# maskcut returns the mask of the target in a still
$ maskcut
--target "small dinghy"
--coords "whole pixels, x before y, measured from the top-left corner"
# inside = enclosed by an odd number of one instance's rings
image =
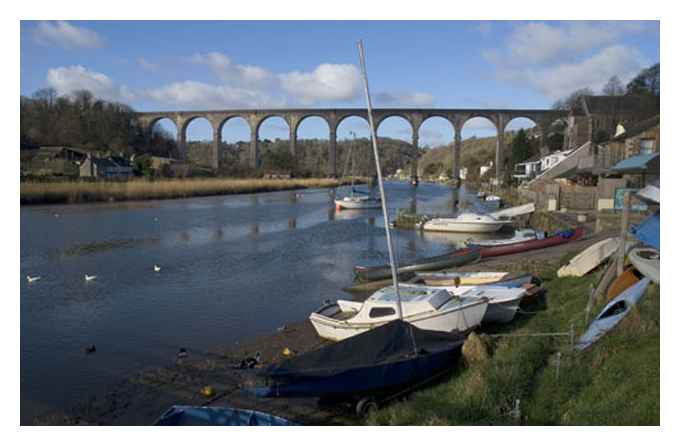
[[[381,207],[381,202],[380,198],[376,197],[366,196],[348,196],[341,199],[335,199],[336,209],[340,210],[345,209],[373,209]]]
[[[298,425],[283,418],[262,412],[251,410],[238,409],[227,407],[207,407],[195,406],[175,405],[162,414],[154,424],[158,426],[293,426]]]
[[[430,271],[460,266],[477,261],[480,257],[480,250],[477,248],[465,248],[456,250],[448,253],[435,256],[418,259],[412,262],[400,265],[397,269],[397,274],[401,274],[409,272],[426,271]],[[356,282],[367,282],[381,280],[391,277],[391,268],[389,264],[388,265],[370,266],[355,266],[354,270]]]
[[[466,272],[443,271],[439,272],[419,272],[415,275],[420,278],[426,285],[433,286],[460,285],[480,285],[499,281],[509,274],[506,272]]]
[[[488,285],[508,287],[521,287],[534,282],[540,283],[531,273],[499,273],[491,272],[487,273],[483,272],[476,273],[444,272],[434,272],[429,276],[422,273],[417,276],[429,286],[479,286]],[[462,280],[458,281],[458,277],[462,274],[478,274],[483,277],[488,274],[490,278],[494,275],[503,275],[498,280],[479,283],[466,283]],[[470,282],[475,281],[472,278]]]
[[[262,397],[321,397],[330,398],[357,397],[389,393],[428,379],[455,366],[464,339],[461,335],[434,331],[423,330],[407,322],[397,319],[374,329],[322,348],[287,359],[259,372],[267,381],[266,385],[252,389],[253,394]]]
[[[561,267],[557,272],[557,277],[581,277],[594,269],[608,258],[619,248],[620,240],[618,237],[611,237],[595,243],[571,259],[568,264]]]
[[[532,240],[504,245],[481,247],[481,257],[485,258],[513,254],[560,245],[580,239],[584,235],[585,231],[582,227],[577,229],[561,231],[552,236],[541,239]]]
[[[516,243],[545,238],[545,231],[537,231],[533,229],[517,229],[512,238],[500,239],[479,240],[470,239],[465,242],[469,246],[488,247],[495,246],[502,246]]]
[[[607,301],[610,301],[627,289],[641,280],[644,276],[633,267],[630,267],[612,281],[607,290]]]
[[[484,316],[488,302],[484,295],[465,296],[452,294],[447,289],[408,284],[399,284],[403,315],[403,320],[421,329],[446,332],[466,332],[479,325]],[[376,292],[363,302],[340,300],[326,304],[310,315],[309,319],[320,337],[335,341],[346,339],[385,324],[398,318],[397,297],[394,286],[389,286]]]
[[[508,221],[495,218],[490,215],[471,213],[463,213],[455,217],[446,217],[434,218],[425,222],[422,226],[423,231],[448,232],[477,233],[485,233],[496,232]]]
[[[489,215],[495,218],[510,218],[528,214],[535,212],[535,205],[533,202],[526,204],[503,209],[490,213]]]
[[[641,247],[632,249],[628,255],[630,262],[635,266],[637,270],[657,284],[660,284],[660,252],[653,248]]]
[[[634,285],[627,289],[606,305],[602,311],[590,325],[586,331],[578,341],[575,348],[580,351],[585,350],[618,324],[627,314],[630,310],[643,296],[646,289],[650,282],[649,277],[641,280]]]

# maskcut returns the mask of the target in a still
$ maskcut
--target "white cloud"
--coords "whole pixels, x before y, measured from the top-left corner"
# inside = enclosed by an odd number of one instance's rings
[[[279,75],[282,88],[288,93],[307,105],[321,101],[339,101],[355,99],[359,92],[359,70],[353,65],[321,64],[311,72],[302,72],[296,71]]]
[[[208,66],[215,75],[224,82],[240,85],[252,85],[265,84],[270,82],[274,79],[274,75],[269,71],[261,67],[250,65],[245,65],[235,64],[227,55],[217,52],[211,52],[206,54],[196,53],[190,59],[191,62]]]
[[[156,63],[151,62],[140,56],[137,60],[138,65],[146,71],[155,72],[161,67]]]
[[[432,106],[434,99],[432,95],[428,93],[417,92],[413,93],[396,93],[382,92],[375,95],[375,99],[376,105],[385,106],[412,107],[428,107]]]
[[[215,85],[193,81],[175,82],[159,88],[148,90],[144,95],[157,102],[178,107],[195,108],[212,108],[216,109],[233,108],[276,107],[285,105],[283,101],[272,97],[260,91],[231,87],[223,85]]]
[[[35,41],[44,45],[56,45],[67,49],[76,48],[95,48],[103,46],[103,39],[95,32],[86,28],[75,26],[65,21],[47,22],[41,22],[34,28],[32,33]]]
[[[82,66],[76,66],[52,68],[48,70],[47,79],[47,84],[56,90],[59,95],[67,95],[79,90],[89,90],[95,97],[113,101],[131,101],[135,97],[129,89],[123,85],[117,85],[107,76],[101,73],[89,70]]]

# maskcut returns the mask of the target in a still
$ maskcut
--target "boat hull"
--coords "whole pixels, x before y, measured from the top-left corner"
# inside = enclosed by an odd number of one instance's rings
[[[520,302],[524,296],[518,297],[520,298],[498,302],[494,302],[490,301],[483,319],[482,324],[495,323],[502,324],[507,323],[513,320],[519,308]]]
[[[557,277],[566,277],[570,276],[577,277],[581,277],[594,269],[613,254],[619,248],[620,239],[617,237],[612,237],[600,241],[592,245],[570,260],[568,264],[561,267],[557,272]]]
[[[409,264],[400,265],[397,270],[398,274],[421,271],[430,271],[460,266],[477,261],[480,257],[480,250],[475,248],[466,248],[443,255],[420,259]],[[389,265],[380,265],[382,266],[370,267],[355,266],[355,280],[359,282],[367,282],[385,279],[391,277],[391,269]]]
[[[356,200],[358,201],[350,200],[335,200],[335,204],[337,209],[376,209],[381,207],[381,203],[380,200],[370,199],[368,200]]]
[[[425,222],[422,227],[423,231],[436,232],[474,233],[490,233],[497,232],[506,222],[483,223],[485,222],[456,222],[452,221],[444,224],[438,224],[430,222]]]
[[[167,410],[154,424],[160,426],[294,426],[295,424],[283,418],[266,413],[250,410],[237,409],[226,407],[205,407],[176,405]]]
[[[585,233],[584,228],[579,228],[573,231],[557,233],[557,235],[538,240],[533,240],[500,246],[486,247],[481,247],[481,258],[486,258],[499,256],[513,254],[560,245],[566,243],[580,239]]]
[[[636,268],[639,271],[645,276],[650,278],[654,283],[659,284],[660,282],[660,254],[658,250],[651,248],[635,248],[628,253],[628,257],[631,262]]]

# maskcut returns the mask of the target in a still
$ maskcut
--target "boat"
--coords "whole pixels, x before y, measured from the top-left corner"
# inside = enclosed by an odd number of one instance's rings
[[[381,207],[381,201],[379,197],[361,196],[351,195],[334,201],[336,206],[336,210],[349,209],[373,209]]]
[[[610,301],[627,289],[641,280],[644,276],[633,267],[629,267],[613,280],[607,289],[606,298],[607,296],[607,301]]]
[[[577,277],[581,277],[594,269],[608,258],[619,248],[620,242],[620,238],[616,237],[611,237],[597,242],[590,246],[570,260],[569,263],[561,267],[557,272],[557,277],[566,277],[570,276]]]
[[[660,188],[659,183],[657,180],[655,183],[649,184],[643,188],[637,191],[637,196],[649,202],[660,204]]]
[[[660,252],[654,248],[642,247],[634,248],[629,252],[628,257],[631,263],[635,266],[637,270],[657,284],[660,284]]]
[[[490,239],[486,240],[482,239],[469,239],[465,242],[468,246],[472,245],[480,247],[493,246],[500,246],[532,240],[545,238],[545,231],[539,231],[529,228],[524,229],[518,229],[511,238],[499,239]]]
[[[466,333],[480,324],[486,311],[488,300],[482,296],[465,296],[452,293],[443,288],[435,288],[421,285],[399,284],[403,320],[423,330]],[[363,302],[340,300],[325,303],[322,307],[310,314],[309,319],[320,337],[335,341],[339,341],[375,328],[398,318],[398,310],[397,294],[394,286],[389,286],[377,291]]]
[[[480,285],[498,281],[508,275],[508,272],[465,272],[443,271],[437,272],[419,272],[415,274],[427,285],[433,286],[448,285]]]
[[[289,397],[354,398],[367,395],[385,394],[431,378],[455,365],[465,338],[457,334],[423,330],[407,322],[397,319],[376,328],[310,352],[288,358],[261,371],[260,376],[266,379],[266,384],[252,389],[252,393],[261,397]]]
[[[503,218],[510,218],[528,214],[535,212],[535,205],[533,202],[526,204],[512,207],[499,210],[499,211],[492,212],[488,215],[498,219]]]
[[[475,287],[462,293],[459,297],[464,298],[484,297],[488,299],[487,309],[482,320],[482,324],[493,323],[497,323],[501,324],[510,322],[518,311],[521,300],[527,295],[527,290],[522,287],[510,287],[491,285]]]
[[[533,250],[546,248],[563,244],[580,239],[584,235],[585,231],[582,227],[577,229],[560,231],[549,237],[504,245],[496,246],[481,247],[481,259],[492,257],[520,253]],[[469,247],[475,247],[474,245]]]
[[[402,265],[397,268],[397,274],[400,275],[407,272],[428,271],[460,266],[477,261],[480,257],[480,250],[477,248],[465,248],[456,250],[440,255],[417,259],[412,262]],[[391,266],[389,265],[369,266],[360,266],[358,265],[354,267],[355,281],[362,282],[369,282],[389,278],[391,274]]]
[[[296,426],[297,424],[283,418],[266,413],[252,410],[237,409],[229,407],[174,405],[161,415],[154,425],[161,426]]]
[[[501,278],[495,281],[474,284],[470,283],[458,282],[458,275],[466,273],[450,272],[435,272],[433,276],[419,275],[419,277],[427,286],[472,286],[489,285],[509,287],[521,287],[527,284],[534,283],[539,281],[532,274],[528,273],[511,274],[507,273]],[[492,275],[501,273],[482,273],[471,273],[483,275],[488,274]],[[473,281],[474,279],[469,279]]]
[[[644,278],[618,295],[618,296],[608,303],[595,319],[591,323],[586,331],[580,338],[575,346],[576,350],[582,351],[588,348],[618,324],[627,314],[630,310],[643,296],[646,289],[650,282],[650,278]]]
[[[507,221],[498,219],[487,214],[467,213],[463,213],[455,217],[445,217],[433,218],[423,223],[421,227],[425,231],[450,232],[479,233],[497,232]]]

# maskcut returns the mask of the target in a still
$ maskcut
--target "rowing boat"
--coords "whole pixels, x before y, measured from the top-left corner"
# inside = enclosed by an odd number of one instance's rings
[[[491,239],[487,240],[479,239],[470,239],[466,241],[466,245],[471,246],[485,247],[496,246],[500,246],[532,240],[545,238],[545,231],[537,231],[533,229],[517,229],[512,238],[500,239]]]
[[[476,248],[465,248],[460,249],[440,255],[418,259],[412,262],[399,266],[397,270],[397,274],[401,274],[406,272],[431,271],[460,266],[476,261],[480,258],[480,250]],[[359,282],[369,282],[389,278],[391,275],[391,268],[389,264],[388,265],[370,266],[355,266],[354,270],[355,274],[355,280]]]
[[[480,285],[498,281],[509,274],[506,272],[458,272],[445,270],[438,272],[421,272],[415,274],[427,285],[435,286],[450,285]]]
[[[612,237],[597,242],[590,246],[570,260],[569,263],[561,267],[557,272],[557,277],[569,277],[567,276],[581,277],[594,269],[613,254],[619,248],[620,240],[618,237]]]
[[[660,252],[653,248],[641,247],[632,249],[628,255],[628,257],[632,264],[644,275],[649,278],[655,283],[660,284]]]
[[[574,230],[567,230],[561,231],[550,237],[538,240],[532,240],[499,246],[481,247],[481,258],[485,258],[513,254],[560,245],[580,239],[586,231],[582,228],[578,228]]]
[[[229,407],[225,407],[174,405],[160,416],[160,417],[154,424],[160,426],[292,426],[297,425],[288,420],[270,414],[252,410],[238,409]]]

